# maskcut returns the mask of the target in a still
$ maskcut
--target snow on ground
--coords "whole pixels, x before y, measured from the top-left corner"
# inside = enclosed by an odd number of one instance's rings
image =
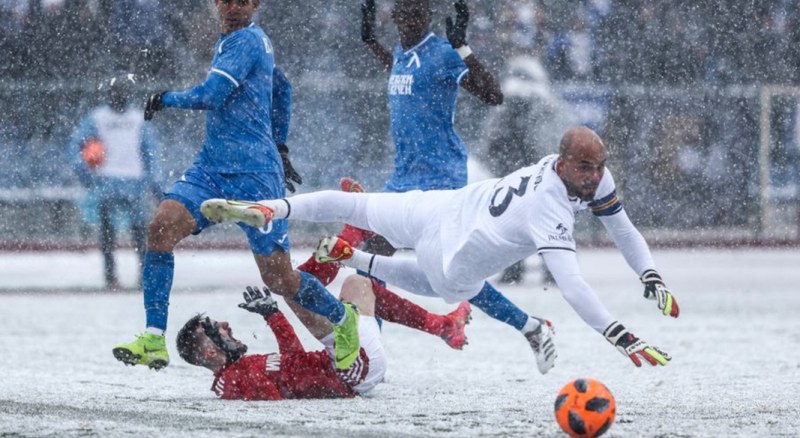
[[[642,286],[614,250],[583,250],[579,255],[584,273],[613,314],[639,336],[669,352],[675,358],[666,368],[636,368],[579,319],[554,288],[541,283],[538,271],[530,271],[523,285],[502,288],[510,298],[529,311],[554,321],[559,355],[555,368],[545,376],[539,375],[526,341],[512,329],[476,311],[468,332],[470,343],[463,351],[453,351],[437,338],[395,325],[385,324],[383,337],[390,365],[385,383],[367,397],[345,400],[262,402],[219,401],[210,393],[211,372],[183,363],[173,346],[176,331],[194,312],[205,311],[217,318],[229,320],[239,336],[255,352],[275,351],[275,340],[256,316],[237,309],[243,285],[259,283],[252,257],[244,252],[178,252],[168,338],[173,363],[161,372],[121,365],[110,355],[113,344],[128,340],[144,326],[141,293],[102,291],[100,254],[48,253],[0,255],[0,318],[4,332],[0,342],[0,436],[19,436],[287,436],[423,436],[446,437],[499,436],[563,436],[553,418],[553,402],[560,387],[575,377],[590,376],[602,380],[617,399],[617,420],[608,437],[642,437],[799,436],[800,427],[800,289],[800,250],[745,250],[737,251],[677,250],[655,252],[655,259],[682,307],[678,321],[661,316],[654,303],[641,298]],[[123,252],[120,256],[123,283],[135,285],[134,255]],[[414,298],[433,311],[446,312],[454,307],[433,299]],[[306,331],[299,330],[308,349],[319,346]],[[309,253],[297,253],[298,263]]]

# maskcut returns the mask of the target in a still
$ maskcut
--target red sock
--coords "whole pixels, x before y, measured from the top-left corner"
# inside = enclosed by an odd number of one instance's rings
[[[332,282],[336,277],[341,266],[337,263],[320,263],[316,261],[312,255],[306,262],[297,267],[298,270],[311,274],[319,280],[322,284],[326,286]]]
[[[423,308],[404,298],[390,291],[377,281],[373,279],[372,282],[374,291],[376,298],[376,315],[386,321],[396,323],[432,334],[439,336],[448,322],[448,320],[445,316],[433,314]]]
[[[359,246],[362,242],[373,235],[374,233],[354,227],[350,225],[345,225],[342,230],[337,236],[351,244],[354,248]]]

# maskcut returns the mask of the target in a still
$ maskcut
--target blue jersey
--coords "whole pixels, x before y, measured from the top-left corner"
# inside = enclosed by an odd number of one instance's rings
[[[426,190],[459,188],[467,184],[467,152],[464,144],[453,128],[459,82],[468,71],[467,66],[447,40],[430,33],[417,45],[405,51],[398,43],[394,51],[394,63],[389,81],[388,89],[392,136],[396,147],[395,171],[384,190],[398,192],[416,189]]]
[[[206,112],[206,139],[196,162],[208,170],[226,173],[265,171],[282,172],[282,163],[272,135],[272,104],[274,57],[271,41],[259,26],[252,25],[221,36],[215,46],[215,53],[209,75],[219,75],[227,79],[235,86],[235,90],[229,95],[221,107]]]

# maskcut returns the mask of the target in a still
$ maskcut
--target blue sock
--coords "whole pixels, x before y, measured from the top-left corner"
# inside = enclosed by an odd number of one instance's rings
[[[519,330],[523,328],[528,320],[529,315],[514,304],[487,282],[486,282],[478,295],[468,301],[490,316],[500,321],[508,324]]]
[[[170,252],[165,252],[147,251],[144,258],[143,275],[142,283],[144,294],[144,303],[146,314],[146,321],[147,327],[154,327],[162,330],[166,330],[167,322],[169,299],[173,279],[174,269],[174,255]]]
[[[299,272],[301,277],[301,281],[298,292],[294,297],[294,301],[306,309],[312,312],[328,318],[332,323],[337,324],[344,318],[345,310],[342,302],[328,291],[317,278],[305,272]]]

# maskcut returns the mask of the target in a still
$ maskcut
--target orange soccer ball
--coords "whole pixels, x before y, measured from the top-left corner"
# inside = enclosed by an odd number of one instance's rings
[[[93,138],[85,140],[81,153],[83,160],[90,169],[94,169],[102,165],[105,159],[105,152],[103,143],[100,140]]]
[[[580,378],[566,384],[560,391],[555,402],[555,414],[557,422],[566,433],[573,437],[597,437],[606,432],[614,422],[616,407],[615,399],[607,387],[597,380],[590,378]]]

